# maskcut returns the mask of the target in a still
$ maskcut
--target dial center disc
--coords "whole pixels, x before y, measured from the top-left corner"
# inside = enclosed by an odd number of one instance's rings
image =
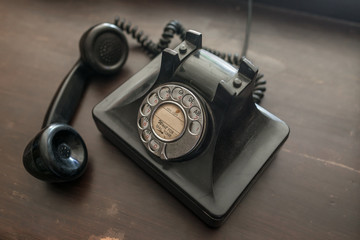
[[[160,139],[167,141],[171,141],[176,139],[180,137],[184,130],[185,126],[185,116],[183,111],[178,105],[171,103],[166,103],[161,105],[160,105],[154,113],[152,120],[152,124],[154,132]]]

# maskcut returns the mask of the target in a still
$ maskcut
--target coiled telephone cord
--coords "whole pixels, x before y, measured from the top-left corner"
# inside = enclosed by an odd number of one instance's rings
[[[148,35],[145,35],[144,31],[139,29],[137,25],[133,26],[131,22],[127,22],[126,19],[121,19],[118,17],[116,17],[114,23],[117,26],[122,30],[133,37],[152,58],[156,56],[169,46],[170,43],[175,34],[179,36],[181,40],[184,40],[185,38],[186,31],[178,21],[174,20],[170,21],[165,27],[161,36],[158,43],[156,44],[150,39],[149,39]]]
[[[174,37],[174,35],[178,35],[182,42],[185,38],[186,30],[179,21],[173,20],[166,24],[160,39],[159,39],[158,43],[154,43],[144,32],[143,30],[139,30],[138,26],[133,26],[131,22],[127,22],[126,19],[121,19],[118,17],[116,17],[114,23],[118,27],[128,34],[131,35],[152,58],[156,56],[161,53],[164,49],[168,47]],[[253,96],[254,102],[259,104],[263,97],[266,90],[266,81],[262,79],[265,76],[259,72],[255,80],[255,86],[253,92]],[[202,48],[223,59],[233,65],[239,66],[241,58],[240,54],[235,54],[225,53],[212,49],[205,47]],[[247,20],[245,41],[242,52],[242,55],[245,56],[247,51],[250,28],[251,20],[251,0],[249,0],[248,18]]]

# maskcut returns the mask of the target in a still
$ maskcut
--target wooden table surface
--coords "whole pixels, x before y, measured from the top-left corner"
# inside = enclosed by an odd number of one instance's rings
[[[143,28],[156,42],[168,20],[177,19],[186,27],[203,33],[203,44],[227,52],[240,52],[245,30],[246,6],[230,4],[226,2],[214,3],[194,1],[58,1],[0,0],[0,7],[0,188],[0,239],[208,239],[360,239],[360,25],[259,6],[255,5],[248,57],[263,71],[268,82],[268,87],[262,106],[285,121],[291,128],[290,136],[272,163],[222,227],[217,229],[210,229],[192,213],[120,151],[108,142],[96,128],[91,113],[93,106],[151,61],[131,38],[129,59],[121,72],[113,77],[93,76],[72,123],[87,143],[90,165],[85,175],[75,182],[64,184],[48,184],[34,178],[26,172],[22,164],[22,154],[27,142],[38,132],[48,105],[61,81],[79,57],[78,43],[82,33],[92,25],[102,22],[112,22],[116,15],[126,18]],[[179,39],[175,38],[174,45],[179,44]]]

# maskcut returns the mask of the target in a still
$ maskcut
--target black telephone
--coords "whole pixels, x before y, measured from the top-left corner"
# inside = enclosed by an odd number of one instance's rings
[[[167,48],[146,66],[97,105],[93,110],[93,116],[98,128],[104,135],[189,208],[208,225],[215,227],[223,223],[260,173],[270,161],[272,157],[288,136],[289,128],[284,122],[255,103],[252,95],[258,70],[250,61],[243,57],[240,62],[238,69],[206,50],[202,49],[202,37],[200,33],[191,30],[186,33],[185,40],[172,50]]]

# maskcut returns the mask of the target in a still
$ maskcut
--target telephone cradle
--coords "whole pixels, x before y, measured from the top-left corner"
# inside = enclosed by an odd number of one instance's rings
[[[252,98],[254,83],[258,70],[248,59],[242,58],[238,69],[202,48],[202,35],[196,31],[188,30],[184,41],[172,50],[167,48],[147,65],[93,108],[93,117],[98,128],[107,139],[118,147],[207,224],[213,227],[219,227],[228,217],[289,135],[289,128],[284,122],[255,103]]]

